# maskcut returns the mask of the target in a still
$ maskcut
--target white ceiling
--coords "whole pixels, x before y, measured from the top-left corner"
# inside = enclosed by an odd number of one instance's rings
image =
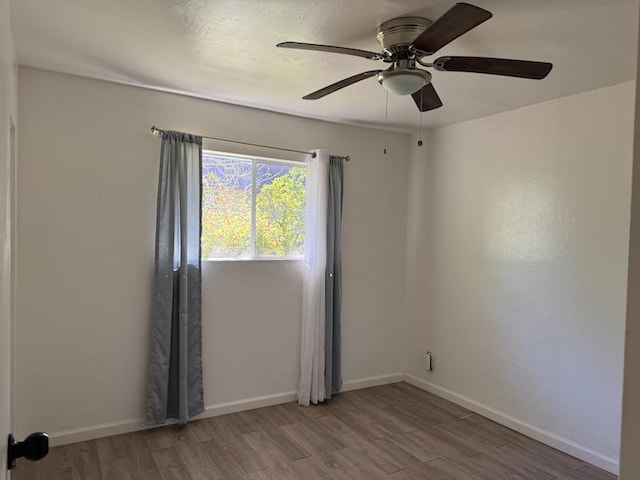
[[[380,22],[397,16],[418,15],[435,19],[453,5],[456,0],[12,0],[12,28],[19,61],[22,65],[177,92],[233,103],[344,123],[377,127],[385,125],[385,90],[372,78],[316,101],[302,101],[301,96],[355,73],[385,67],[381,62],[327,53],[281,49],[274,46],[283,40],[328,44],[380,51],[374,32]],[[547,80],[537,81],[459,73],[434,72],[434,82],[445,107],[423,114],[422,122],[425,127],[443,126],[625,81],[635,78],[639,0],[470,0],[475,4],[492,11],[495,17],[444,48],[437,55],[474,55],[549,61],[556,65]],[[411,97],[389,96],[388,112],[390,128],[415,132],[420,117]]]

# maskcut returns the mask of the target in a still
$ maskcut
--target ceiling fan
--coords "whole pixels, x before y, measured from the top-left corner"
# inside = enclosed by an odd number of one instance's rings
[[[403,17],[392,19],[377,26],[377,38],[383,48],[381,53],[343,47],[295,42],[278,43],[277,47],[338,53],[382,61],[391,65],[386,70],[370,70],[344,79],[304,96],[305,100],[315,100],[348,86],[371,77],[377,77],[378,81],[387,91],[399,95],[407,95],[411,94],[419,110],[423,112],[438,108],[443,105],[431,81],[432,75],[426,70],[417,67],[417,65],[441,71],[479,73],[531,79],[543,79],[549,74],[553,66],[551,63],[508,59],[460,56],[447,56],[438,58],[431,63],[426,63],[423,59],[434,54],[452,41],[493,17],[492,13],[479,7],[465,3],[458,3],[434,22],[423,17]]]

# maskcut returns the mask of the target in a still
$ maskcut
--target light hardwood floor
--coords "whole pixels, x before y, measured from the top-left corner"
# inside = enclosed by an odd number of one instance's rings
[[[327,405],[305,408],[292,403],[195,421],[183,428],[171,426],[53,448],[44,460],[36,463],[20,462],[13,476],[14,480],[217,480],[296,480],[334,479],[341,480],[403,480],[418,479],[443,480],[613,480],[615,476],[542,444],[442,399],[404,383],[389,385],[340,394]]]

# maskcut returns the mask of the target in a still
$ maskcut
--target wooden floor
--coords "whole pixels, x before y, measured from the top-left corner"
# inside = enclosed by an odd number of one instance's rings
[[[528,438],[442,399],[404,383],[390,385],[340,394],[327,405],[308,408],[299,407],[293,403],[195,421],[184,427],[166,427],[53,448],[44,460],[36,463],[22,462],[14,472],[13,480],[146,480],[150,479],[173,480],[235,479],[250,480],[378,479],[399,480],[419,479],[444,480],[612,480],[615,476]]]

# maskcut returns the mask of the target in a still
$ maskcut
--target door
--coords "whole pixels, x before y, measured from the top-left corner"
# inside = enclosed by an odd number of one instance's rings
[[[0,478],[8,478],[6,467],[7,439],[11,429],[12,407],[11,389],[12,377],[12,340],[13,336],[12,325],[12,318],[14,306],[13,297],[13,274],[12,247],[13,203],[12,199],[14,182],[13,169],[15,153],[15,126],[10,118],[7,122],[2,122],[6,126],[3,130],[0,140],[0,443],[0,459],[2,463],[0,470]]]

